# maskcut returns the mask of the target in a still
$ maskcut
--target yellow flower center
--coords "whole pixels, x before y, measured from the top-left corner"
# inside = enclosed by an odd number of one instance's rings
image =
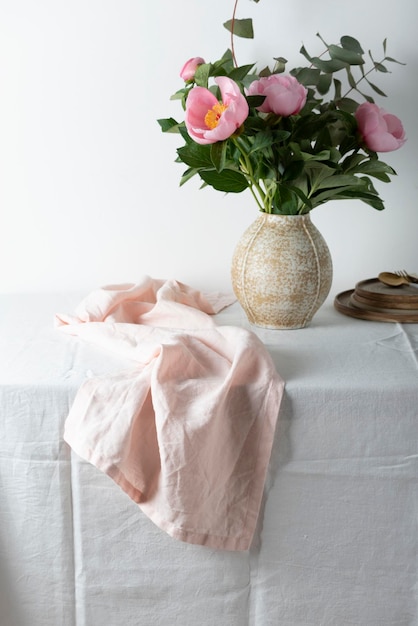
[[[218,102],[218,103],[213,106],[207,113],[205,117],[205,123],[209,129],[213,129],[217,126],[221,117],[223,113],[229,106],[224,104]]]

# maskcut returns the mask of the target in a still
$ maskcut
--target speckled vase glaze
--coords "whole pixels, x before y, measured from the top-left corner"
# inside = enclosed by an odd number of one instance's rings
[[[311,221],[309,214],[295,216],[260,213],[259,217],[244,233],[239,241],[233,254],[231,276],[234,292],[251,323],[261,327],[273,329],[293,329],[302,328],[309,324],[316,312],[325,300],[330,290],[332,281],[332,261],[328,247],[320,232]]]

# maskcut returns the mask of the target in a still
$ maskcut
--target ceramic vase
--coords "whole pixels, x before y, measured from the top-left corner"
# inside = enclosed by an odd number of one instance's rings
[[[328,295],[332,281],[332,261],[327,244],[319,231],[312,222],[309,214],[295,216],[260,213],[258,217],[241,236],[233,255],[231,273],[233,289],[251,324],[265,328],[276,329],[297,329],[307,326]]]

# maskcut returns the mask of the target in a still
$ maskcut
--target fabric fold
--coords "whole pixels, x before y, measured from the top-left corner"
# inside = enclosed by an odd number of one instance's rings
[[[156,525],[176,539],[225,550],[246,550],[250,547],[260,509],[264,486],[284,385],[267,350],[255,334],[237,327],[216,325],[213,315],[232,302],[235,298],[221,294],[205,295],[181,283],[145,277],[135,285],[110,286],[93,292],[79,305],[74,316],[58,314],[55,321],[61,330],[127,358],[127,368],[109,375],[87,379],[79,389],[65,424],[64,438],[77,454],[110,476]]]

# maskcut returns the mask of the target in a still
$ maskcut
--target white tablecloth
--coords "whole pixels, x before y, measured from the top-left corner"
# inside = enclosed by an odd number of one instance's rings
[[[79,385],[88,376],[109,372],[124,364],[111,355],[53,329],[53,313],[72,310],[79,298],[62,294],[0,296],[0,626],[406,626],[418,625],[418,326],[368,322],[345,317],[326,304],[307,329],[288,331],[255,330],[267,346],[286,385],[258,530],[250,552],[224,552],[178,542],[159,530],[109,478],[75,456],[62,439],[64,421]],[[218,316],[220,324],[247,325],[244,315],[236,304]]]

